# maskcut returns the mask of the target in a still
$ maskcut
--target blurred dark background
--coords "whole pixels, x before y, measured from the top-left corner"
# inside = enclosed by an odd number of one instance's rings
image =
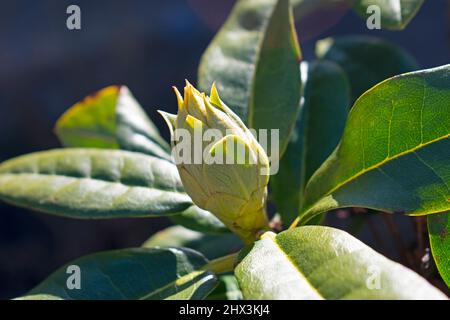
[[[188,0],[71,1],[59,0],[2,0],[0,15],[0,161],[29,152],[58,147],[58,142],[52,131],[53,123],[70,106],[92,92],[111,84],[126,84],[167,138],[168,133],[156,111],[157,107],[174,112],[175,100],[170,88],[173,84],[181,86],[185,78],[195,82],[198,63],[202,53],[230,11],[234,1]],[[61,265],[84,254],[102,250],[140,245],[149,235],[170,224],[166,219],[146,219],[103,221],[78,221],[28,211],[0,203],[0,299],[10,298],[23,294]],[[312,60],[315,41],[323,37],[350,34],[366,34],[383,37],[405,48],[426,68],[450,63],[449,0],[427,0],[418,15],[404,32],[372,31],[367,29],[365,23],[347,8],[322,11],[304,19],[297,26],[305,59]],[[75,3],[81,7],[82,31],[69,31],[66,27],[66,7]],[[392,248],[383,249],[373,233],[362,231],[362,240],[395,259],[402,260]],[[399,233],[404,237],[405,245],[414,240],[413,225],[401,217],[396,217]],[[331,224],[350,229],[351,225],[343,220],[348,213],[342,212],[331,216]],[[380,228],[378,237],[388,243],[384,229]],[[371,224],[380,222],[375,217]]]

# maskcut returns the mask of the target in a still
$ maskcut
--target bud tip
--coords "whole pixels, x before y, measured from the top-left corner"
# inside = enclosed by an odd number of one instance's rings
[[[221,102],[216,85],[216,82],[214,81],[211,88],[210,99],[213,104],[220,106],[221,104]]]
[[[176,121],[176,115],[175,115],[159,110],[156,111],[161,115],[168,126],[170,131],[171,135],[173,135],[173,132],[176,126],[175,127]]]
[[[176,95],[177,99],[178,106],[178,110],[181,111],[183,108],[184,101],[183,100],[183,96],[182,98],[181,94],[178,89],[174,86],[172,86],[172,88],[174,91]]]

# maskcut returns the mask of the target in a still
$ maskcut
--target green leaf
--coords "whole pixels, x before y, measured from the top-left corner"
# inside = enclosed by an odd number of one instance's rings
[[[418,12],[425,0],[291,0],[291,3],[294,8],[295,18],[299,21],[305,17],[318,10],[323,9],[330,11],[334,9],[342,9],[343,6],[353,6],[354,11],[366,21],[369,17],[374,16],[374,11],[370,10],[368,14],[367,10],[370,5],[377,5],[380,9],[380,25],[382,29],[397,30],[403,30],[411,21]]]
[[[3,162],[0,166],[0,199],[16,205],[48,213],[77,218],[99,218],[140,217],[172,214],[186,209],[192,205],[191,199],[184,193],[175,165],[167,160],[132,152],[116,150],[88,149],[60,149],[34,153]]]
[[[352,206],[369,208],[392,213],[396,212],[421,215],[447,211],[450,207],[450,64],[441,67],[397,76],[380,83],[358,99],[351,111],[339,146],[311,178],[306,187],[305,200],[300,218],[304,220],[317,214],[333,209]]]
[[[354,10],[365,20],[375,13],[373,11],[367,12],[368,7],[372,5],[378,6],[380,10],[381,28],[393,30],[403,30],[411,21],[417,13],[424,2],[424,0],[355,0],[354,5]]]
[[[222,100],[235,111],[248,127],[255,129],[279,129],[280,145],[280,156],[287,145],[299,109],[300,93],[300,76],[299,67],[300,53],[292,17],[292,11],[287,0],[239,0],[235,6],[226,22],[207,49],[202,58],[199,69],[199,86],[202,91],[208,91],[215,80]]]
[[[195,231],[211,234],[220,234],[229,233],[230,231],[217,217],[208,211],[202,209],[194,205],[180,213],[169,216],[170,220],[174,223]]]
[[[233,275],[223,275],[219,277],[219,284],[211,293],[206,299],[207,300],[243,300],[241,289],[240,291],[239,285],[235,276]]]
[[[239,251],[243,245],[242,241],[235,235],[230,233],[221,235],[208,235],[195,231],[187,229],[181,226],[172,226],[157,233],[147,240],[142,246],[147,248],[156,247],[185,247],[193,249],[201,253],[211,260]]]
[[[433,257],[440,274],[444,280],[448,287],[450,287],[450,212],[445,213],[429,215],[428,218],[428,228],[431,246]]]
[[[31,154],[0,163],[0,199],[16,205],[48,213],[77,218],[100,218],[145,217],[157,216],[170,214],[169,218],[174,222],[199,231],[211,233],[225,233],[229,230],[212,214],[193,205],[190,197],[185,193],[175,165],[167,160],[132,152],[113,150],[91,149],[62,149]]]
[[[334,39],[330,38],[318,41],[316,50],[319,58],[330,60],[340,65],[348,75],[351,84],[353,101],[370,88],[380,82],[390,77],[419,69],[414,58],[401,48],[380,38],[365,36],[346,36]]]
[[[169,146],[160,135],[156,127],[147,116],[145,112],[125,86],[110,86],[99,91],[76,104],[64,113],[56,124],[55,131],[63,145],[67,147],[117,149],[140,152],[165,159],[171,160]]]
[[[306,226],[289,230],[276,235],[270,232],[266,233],[236,268],[235,273],[245,299],[397,299],[446,299],[445,295],[431,285],[417,274],[403,266],[384,257],[344,231],[328,227],[318,226]]]
[[[333,151],[337,145],[342,134],[350,105],[350,87],[346,76],[342,69],[333,62],[325,61],[318,61],[310,64],[302,63],[302,70],[305,91],[304,96],[304,102],[297,122],[296,127],[284,156],[280,162],[280,168],[278,174],[272,177],[271,182],[273,199],[282,218],[283,224],[288,226],[298,215],[305,186],[311,176]]]
[[[200,271],[201,267],[208,263],[206,259],[200,254],[188,249],[173,248],[157,249],[133,248],[97,253],[80,258],[60,268],[39,285],[29,292],[28,297],[29,299],[38,295],[51,296],[63,299],[74,300],[125,300],[198,299],[203,299],[217,286],[217,277],[209,271]],[[67,283],[72,283],[71,275],[75,277],[75,273],[67,273],[67,266],[79,266],[81,289],[68,290]]]

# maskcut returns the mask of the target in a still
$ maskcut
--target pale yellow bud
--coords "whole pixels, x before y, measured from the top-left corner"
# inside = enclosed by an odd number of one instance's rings
[[[215,84],[212,88],[210,97],[200,92],[187,82],[184,91],[184,97],[174,88],[178,102],[178,115],[173,115],[160,111],[169,126],[172,136],[175,158],[180,176],[186,191],[196,205],[215,214],[220,220],[247,243],[253,242],[260,232],[268,229],[267,216],[265,210],[269,169],[269,161],[265,152],[253,135],[238,117],[220,100]],[[189,133],[190,141],[178,141],[180,129],[185,133]],[[200,136],[200,141],[194,138]]]

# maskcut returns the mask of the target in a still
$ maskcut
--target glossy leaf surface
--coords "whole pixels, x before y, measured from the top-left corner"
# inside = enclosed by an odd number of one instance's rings
[[[301,81],[299,67],[300,53],[292,17],[292,13],[288,0],[242,0],[237,2],[224,25],[209,46],[202,58],[199,70],[199,86],[202,91],[208,92],[215,81],[222,100],[246,123],[249,128],[257,129],[278,129],[280,140],[280,154],[286,148],[299,109]]]
[[[55,131],[65,147],[120,149],[131,151],[135,151],[170,160],[169,146],[160,135],[156,127],[148,117],[142,108],[125,86],[110,86],[99,91],[76,104],[65,112],[56,124]]]
[[[185,194],[174,165],[169,161],[139,153],[116,150],[90,149],[59,149],[34,153],[3,162],[0,166],[0,199],[16,205],[49,213],[71,217],[84,218],[101,218],[138,217],[173,214],[184,210],[192,205],[191,199]]]
[[[397,212],[415,215],[422,215],[446,211],[450,209],[450,103],[450,65],[397,76],[380,83],[358,99],[350,113],[341,142],[338,147],[312,177],[307,185],[301,219],[308,218],[331,209],[354,206],[370,208],[386,212]]]
[[[272,233],[265,234],[237,267],[235,272],[245,299],[305,299],[310,300],[335,299],[446,299],[446,296],[417,274],[401,265],[389,260],[347,233],[337,229],[319,226],[306,226],[289,230],[276,235]]]
[[[38,295],[46,297],[51,296],[69,300],[150,300],[173,299],[181,300],[190,299],[201,299],[207,296],[215,287],[217,283],[217,277],[210,272],[198,271],[207,261],[203,256],[191,250],[178,248],[152,249],[136,248],[102,252],[86,256],[71,262],[67,265],[62,267],[51,275],[29,293],[28,298]],[[80,290],[69,290],[67,284],[76,285],[76,279],[70,277],[75,275],[76,270],[68,274],[67,267],[71,265],[79,266],[80,276]]]

